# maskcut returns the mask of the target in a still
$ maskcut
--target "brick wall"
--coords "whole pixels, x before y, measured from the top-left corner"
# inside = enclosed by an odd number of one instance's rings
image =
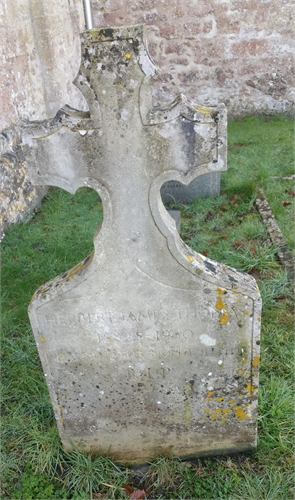
[[[146,23],[149,49],[153,58],[163,71],[161,92],[174,93],[179,90],[203,104],[226,102],[230,116],[239,116],[255,112],[290,111],[295,99],[295,45],[294,0],[91,0],[94,24],[98,27],[129,24],[142,22]],[[43,119],[53,115],[66,102],[74,106],[82,106],[83,99],[72,83],[78,70],[80,56],[79,33],[84,27],[83,0],[0,0],[0,34],[2,42],[0,46],[0,131],[22,119]]]
[[[146,22],[150,54],[163,71],[163,92],[172,93],[178,89],[201,104],[207,103],[213,105],[222,101],[227,105],[230,117],[238,117],[252,113],[285,112],[293,113],[295,96],[295,45],[294,0],[128,0],[92,0],[94,26],[109,26],[142,22]]]

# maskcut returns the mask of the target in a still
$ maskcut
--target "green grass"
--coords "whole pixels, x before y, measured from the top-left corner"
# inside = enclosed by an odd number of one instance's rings
[[[1,303],[2,335],[1,352],[2,386],[1,396],[2,416],[1,459],[2,499],[129,498],[133,490],[144,490],[149,498],[288,500],[293,498],[293,381],[294,371],[293,296],[291,283],[276,257],[277,249],[270,243],[266,229],[255,207],[255,197],[258,189],[262,188],[290,247],[294,249],[294,211],[293,182],[289,180],[275,180],[270,177],[294,174],[294,125],[292,120],[280,116],[276,117],[251,117],[229,123],[228,171],[222,174],[222,196],[172,206],[182,209],[181,236],[191,247],[211,258],[252,274],[257,279],[263,299],[259,404],[259,443],[256,451],[247,454],[182,461],[172,457],[157,457],[145,468],[127,469],[112,463],[107,457],[91,457],[78,451],[66,452],[61,447],[49,396],[27,314],[27,308],[34,291],[43,283],[75,265],[93,251],[93,235],[103,216],[101,200],[94,191],[82,188],[73,196],[59,189],[50,189],[41,207],[27,224],[20,224],[9,229],[2,244],[2,286]]]

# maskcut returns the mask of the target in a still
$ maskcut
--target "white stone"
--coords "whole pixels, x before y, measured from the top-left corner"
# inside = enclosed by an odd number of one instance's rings
[[[170,106],[152,109],[152,76],[156,77],[158,71],[146,53],[142,25],[132,27],[92,30],[83,34],[82,62],[92,50],[91,66],[80,65],[80,74],[75,81],[89,103],[90,117],[77,119],[71,128],[68,117],[61,114],[61,122],[50,122],[50,134],[34,131],[34,138],[23,145],[26,158],[30,159],[30,175],[33,183],[57,185],[73,193],[82,185],[96,189],[104,204],[104,222],[94,239],[95,253],[69,271],[43,285],[35,294],[29,307],[29,315],[49,389],[62,442],[65,448],[71,449],[73,443],[82,450],[107,454],[116,460],[129,463],[142,462],[153,456],[166,453],[178,456],[197,456],[247,450],[256,446],[259,335],[260,329],[260,297],[254,278],[212,261],[196,253],[182,242],[173,221],[161,202],[160,189],[164,182],[173,179],[186,185],[200,175],[226,168],[226,112],[224,106],[213,108],[197,106],[180,95]],[[84,130],[91,130],[92,134],[80,135]],[[121,119],[123,110],[127,121]],[[198,134],[198,123],[203,133]]]

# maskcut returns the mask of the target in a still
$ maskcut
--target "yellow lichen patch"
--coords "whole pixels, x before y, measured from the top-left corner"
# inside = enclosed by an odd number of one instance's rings
[[[46,342],[45,338],[42,336],[40,338],[40,342]]]
[[[132,54],[129,52],[127,52],[124,54],[124,58],[129,59],[133,58],[132,57]]]
[[[203,106],[197,106],[193,109],[198,112],[205,115],[206,118],[210,118],[212,117],[211,112],[212,114],[212,110],[210,108]]]
[[[214,420],[215,419],[219,416],[215,413],[212,413],[211,416]]]
[[[216,408],[216,410],[214,410],[218,413],[222,412],[221,411],[221,409],[220,408]]]
[[[66,279],[68,280],[72,278],[83,266],[83,264],[81,261],[80,263],[73,267],[67,274]]]
[[[225,294],[226,292],[227,291],[219,287],[216,288],[218,289],[216,289],[219,295],[220,294]]]
[[[230,405],[231,405],[235,404],[236,400],[232,399],[228,401]]]
[[[224,407],[221,411],[223,412],[221,413],[229,414],[233,411],[232,410],[225,408]]]
[[[210,413],[210,409],[209,408],[205,408],[204,411],[206,413]]]
[[[64,422],[64,418],[62,416],[60,419],[61,424],[62,423]]]
[[[226,311],[227,312],[222,313],[219,320],[219,324],[222,325],[226,325],[228,322],[230,315],[230,313]]]
[[[214,393],[214,391],[208,391],[208,396],[212,396]]]
[[[239,369],[238,372],[238,374],[242,374],[245,372],[241,369]]]
[[[216,309],[220,311],[225,308],[225,305],[221,296],[218,296],[216,300],[216,306],[215,304]]]
[[[220,346],[223,346],[223,342],[218,342],[219,347]]]
[[[253,387],[252,383],[250,382],[249,382],[246,387],[245,392],[248,392],[248,397],[252,397],[254,391],[257,391],[257,388]]]
[[[253,391],[253,387],[251,382],[249,382],[246,387],[245,391],[247,392],[251,392]]]
[[[253,363],[252,363],[254,368],[258,368],[260,364],[260,357],[261,356],[258,355],[254,356],[253,361]]]
[[[217,397],[216,400],[218,402],[222,402],[224,399],[224,397]]]
[[[249,315],[249,312],[248,311],[244,311],[244,315]]]
[[[60,407],[59,406],[58,410],[61,414],[62,411],[62,408]]]
[[[261,322],[261,318],[259,316],[257,319],[258,322]]]
[[[237,407],[237,405],[234,409],[236,414],[236,417],[240,419],[241,420],[242,420],[248,417],[247,413],[245,413],[244,409],[241,407]]]
[[[189,262],[194,262],[194,258],[192,256],[188,255],[186,257]]]

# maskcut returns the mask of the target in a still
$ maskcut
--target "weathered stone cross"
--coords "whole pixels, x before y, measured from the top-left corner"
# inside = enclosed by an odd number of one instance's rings
[[[143,25],[92,30],[82,34],[82,63],[75,83],[89,103],[89,113],[80,113],[66,106],[52,121],[29,125],[23,139],[23,149],[34,183],[59,186],[73,193],[82,185],[96,189],[103,200],[104,218],[102,228],[94,238],[95,253],[71,270],[38,289],[30,305],[29,314],[55,413],[63,446],[71,449],[71,443],[90,452],[107,453],[116,460],[127,462],[141,462],[156,454],[165,453],[182,456],[239,451],[255,446],[260,300],[255,281],[250,277],[198,255],[183,243],[161,201],[160,188],[165,181],[174,179],[186,184],[201,174],[226,169],[226,118],[224,106],[210,108],[198,106],[181,96],[169,105],[157,108],[152,107],[152,84],[158,73],[145,48]]]

